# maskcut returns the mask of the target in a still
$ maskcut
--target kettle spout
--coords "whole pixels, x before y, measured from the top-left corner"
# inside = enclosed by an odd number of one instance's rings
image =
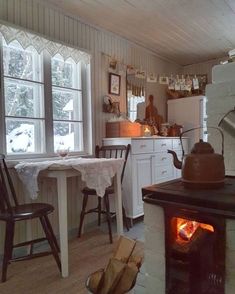
[[[182,167],[182,162],[178,160],[180,159],[177,158],[177,156],[176,152],[171,150],[167,150],[167,152],[173,155],[173,161],[174,165],[177,169],[181,169]]]

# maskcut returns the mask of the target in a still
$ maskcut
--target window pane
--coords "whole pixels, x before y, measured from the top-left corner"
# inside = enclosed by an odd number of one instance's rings
[[[81,121],[82,119],[82,113],[81,92],[74,90],[67,90],[53,87],[53,117],[54,119],[65,120],[76,120]]]
[[[43,128],[44,124],[42,120],[22,120],[10,119],[6,119],[6,126],[7,152],[8,154],[21,153],[42,153],[44,148],[43,132]]]
[[[22,79],[32,80],[42,82],[42,58],[37,52],[34,48],[30,47],[25,50],[21,47],[17,41],[12,42],[8,45],[3,41],[4,46],[3,47],[3,59],[4,75]]]
[[[128,103],[128,117],[133,123],[137,118],[137,105],[145,102],[145,97],[143,96],[135,96],[131,94],[133,93],[128,93],[128,99],[127,97]],[[143,116],[144,115],[145,117],[145,113],[141,115]],[[145,109],[145,106],[144,107]],[[144,117],[143,118],[144,120]]]
[[[54,150],[56,151],[62,149],[69,149],[69,151],[83,151],[83,128],[82,123],[76,123],[58,122],[54,122]]]
[[[80,89],[80,81],[81,77],[80,72],[80,64],[76,64],[75,62],[71,60],[65,61],[61,58],[59,57],[56,57],[52,58],[52,65],[51,63],[52,71],[52,84],[55,86],[59,86],[63,87]]]
[[[5,116],[34,117],[43,117],[43,86],[30,82],[20,81],[7,78],[4,79],[5,99]]]

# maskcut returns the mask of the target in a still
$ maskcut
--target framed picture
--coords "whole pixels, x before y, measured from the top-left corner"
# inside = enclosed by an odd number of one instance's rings
[[[116,95],[120,95],[120,90],[121,76],[113,73],[109,73],[109,94]]]

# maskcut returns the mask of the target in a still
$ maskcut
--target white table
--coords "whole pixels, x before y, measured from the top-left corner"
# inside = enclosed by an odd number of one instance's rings
[[[69,273],[68,254],[68,228],[67,205],[67,178],[77,176],[80,174],[79,170],[73,168],[67,165],[63,165],[62,160],[58,166],[58,164],[52,165],[43,170],[42,176],[44,177],[57,178],[58,207],[59,227],[60,242],[61,258],[61,271],[62,277],[68,277]],[[117,224],[117,234],[122,236],[123,232],[122,206],[121,183],[121,171],[122,167],[119,163],[119,167],[114,176],[115,203]],[[123,159],[113,159],[108,161],[112,164],[116,161],[123,162]],[[103,159],[99,159],[104,161],[107,166],[107,160]],[[87,186],[90,188],[95,188],[93,187],[89,187],[89,185],[86,181]],[[97,161],[96,158],[94,161],[94,166]],[[37,163],[33,163],[34,169]],[[27,166],[27,162],[23,164]],[[101,174],[97,174],[98,177]],[[88,160],[91,161],[91,159]],[[32,162],[31,165],[32,168]]]

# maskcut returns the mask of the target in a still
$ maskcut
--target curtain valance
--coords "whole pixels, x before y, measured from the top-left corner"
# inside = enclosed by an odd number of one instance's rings
[[[77,63],[81,61],[89,65],[91,56],[87,53],[78,49],[55,42],[40,36],[24,30],[20,28],[13,27],[0,23],[0,33],[4,38],[7,44],[11,43],[13,41],[17,40],[21,46],[25,49],[30,46],[32,46],[36,49],[38,53],[40,53],[45,50],[46,50],[52,57],[59,53],[64,60],[71,58]]]
[[[131,75],[127,75],[127,90],[130,90],[134,96],[145,96],[146,82],[145,80],[134,77],[136,76]]]

